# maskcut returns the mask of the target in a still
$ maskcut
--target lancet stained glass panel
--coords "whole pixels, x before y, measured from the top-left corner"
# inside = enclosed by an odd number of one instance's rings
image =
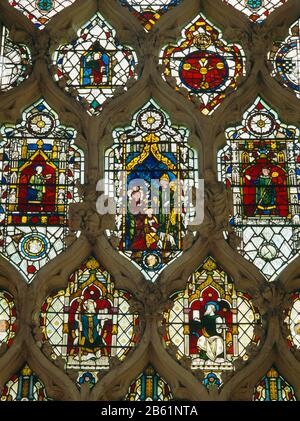
[[[1,179],[0,194],[0,253],[12,262],[25,277],[26,282],[30,282],[39,269],[65,249],[64,240],[68,230],[68,212],[69,204],[80,200],[76,183],[83,182],[83,152],[73,144],[77,133],[74,129],[61,125],[57,115],[42,98],[23,112],[22,123],[15,124],[4,124],[0,129],[3,138],[0,144],[0,175]]]
[[[130,303],[132,296],[126,291],[116,289],[110,275],[103,269],[95,258],[91,257],[79,269],[70,276],[66,289],[55,292],[47,298],[42,307],[40,322],[45,341],[52,347],[51,359],[55,359],[60,355],[65,361],[65,370],[76,369],[79,375],[78,381],[80,385],[87,382],[91,387],[98,381],[98,370],[108,370],[110,366],[110,361],[114,357],[122,361],[137,341],[136,328],[138,324],[138,316],[130,310]]]
[[[276,42],[268,57],[273,67],[272,77],[278,76],[281,82],[284,86],[288,87],[294,91],[298,98],[300,98],[300,20],[298,20],[290,27],[289,35],[283,43]]]
[[[258,23],[262,23],[275,9],[281,6],[287,2],[287,0],[222,0],[227,4],[231,5],[248,16],[248,18],[254,22]]]
[[[5,385],[0,396],[0,401],[45,401],[49,400],[43,383],[27,364],[26,364],[22,370],[18,373],[12,376],[8,382]]]
[[[200,15],[182,31],[182,37],[176,45],[167,45],[160,54],[160,62],[164,67],[163,76],[168,83],[172,86],[175,79],[177,92],[181,88],[187,89],[189,93],[189,98],[197,103],[201,112],[206,115],[212,114],[230,92],[236,90],[238,79],[245,74],[245,57],[241,46],[227,43],[222,38],[222,33],[210,22],[202,15]]]
[[[16,330],[16,310],[14,302],[13,297],[8,291],[0,290],[0,349],[3,344],[11,345],[15,336]]]
[[[17,9],[23,13],[36,27],[40,29],[44,29],[47,24],[54,16],[65,8],[73,4],[76,0],[34,0],[36,1],[28,0],[9,0],[9,4]]]
[[[193,218],[194,214],[193,204],[189,200],[188,195],[183,196],[183,186],[197,187],[198,180],[197,153],[188,144],[188,131],[183,127],[172,126],[169,117],[152,99],[135,115],[130,126],[124,129],[116,129],[113,134],[114,146],[106,152],[105,164],[106,172],[106,186],[108,197],[116,199],[116,231],[107,233],[119,251],[138,266],[146,278],[155,281],[162,269],[182,253],[184,238],[189,224]]]
[[[296,399],[293,388],[279,373],[275,367],[272,367],[268,372],[261,380],[256,387],[253,398],[254,401],[295,401]]]
[[[175,346],[177,350],[177,359],[181,359],[185,356],[190,358],[192,370],[201,370],[205,373],[204,386],[214,385],[220,386],[222,381],[221,376],[222,372],[234,370],[234,361],[238,358],[243,358],[244,362],[248,360],[247,347],[251,344],[257,346],[260,340],[255,331],[255,327],[261,325],[261,319],[258,311],[252,303],[249,294],[237,291],[232,280],[216,263],[210,256],[190,278],[185,289],[174,293],[170,298],[174,303],[172,309],[165,313],[163,323],[165,330],[164,341],[167,346]]]
[[[161,16],[182,2],[182,0],[119,0],[122,6],[127,7],[143,24],[146,31],[151,30],[153,26],[157,23]]]
[[[270,282],[274,280],[287,264],[297,255],[299,248],[299,229],[300,167],[299,130],[294,126],[285,124],[280,121],[277,113],[268,106],[261,98],[257,98],[254,104],[244,115],[244,119],[241,126],[230,128],[226,131],[227,146],[219,152],[218,157],[219,180],[224,182],[233,193],[234,211],[229,223],[239,239],[238,251],[246,258],[255,264]]]
[[[130,401],[171,401],[173,398],[169,385],[166,382],[156,371],[152,366],[148,366],[130,386],[128,393],[125,400]]]
[[[134,51],[128,46],[122,46],[119,42],[115,31],[105,20],[98,12],[91,20],[78,30],[77,37],[68,44],[59,46],[53,57],[53,63],[56,68],[54,76],[56,81],[64,80],[66,91],[76,93],[76,98],[86,109],[90,114],[95,115],[100,113],[106,100],[113,97],[116,91],[122,89],[127,90],[126,85],[129,80],[137,78],[136,71],[137,57]]]
[[[21,84],[29,75],[32,67],[30,51],[25,45],[13,43],[10,38],[8,29],[0,24],[0,91],[7,91]]]

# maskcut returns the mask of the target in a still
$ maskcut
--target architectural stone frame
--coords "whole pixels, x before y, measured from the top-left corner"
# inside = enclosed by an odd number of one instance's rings
[[[31,284],[27,285],[18,272],[6,259],[0,256],[0,287],[13,294],[17,310],[17,331],[13,344],[7,351],[4,346],[0,350],[0,387],[27,362],[45,385],[48,396],[58,400],[120,400],[124,398],[131,383],[148,364],[152,364],[170,386],[175,399],[201,401],[252,400],[254,387],[273,364],[294,388],[296,398],[300,400],[300,356],[288,348],[283,320],[283,310],[289,305],[289,293],[300,289],[300,256],[292,261],[273,283],[267,282],[256,267],[237,253],[232,237],[230,244],[223,239],[223,230],[227,227],[232,197],[217,180],[217,151],[226,144],[225,129],[238,124],[247,109],[260,94],[286,123],[300,126],[299,101],[292,91],[282,86],[277,79],[270,76],[271,68],[267,58],[274,41],[284,40],[288,34],[290,25],[299,18],[299,0],[289,0],[270,15],[263,25],[252,24],[243,14],[219,0],[187,0],[164,15],[149,33],[145,32],[140,22],[115,0],[79,0],[53,18],[43,31],[38,30],[26,17],[9,5],[7,0],[1,0],[0,5],[0,21],[8,27],[13,41],[25,43],[32,51],[33,71],[29,78],[18,87],[0,94],[0,122],[17,122],[25,108],[42,96],[57,113],[62,123],[73,127],[78,131],[76,143],[85,152],[85,183],[82,187],[83,202],[70,207],[71,226],[67,249],[38,272]],[[136,111],[152,97],[169,113],[172,123],[186,126],[190,131],[189,144],[199,152],[199,178],[205,179],[205,218],[203,224],[192,229],[197,231],[196,237],[188,236],[183,254],[165,269],[154,284],[145,280],[139,270],[113,248],[105,234],[106,229],[113,226],[113,217],[97,215],[95,204],[100,192],[96,192],[96,183],[104,174],[104,152],[112,143],[112,129],[128,124]],[[100,380],[91,391],[86,384],[79,390],[75,383],[76,376],[66,374],[63,370],[63,361],[51,362],[43,351],[38,321],[41,304],[53,290],[66,287],[69,275],[88,257],[92,253],[115,280],[116,288],[126,289],[134,294],[133,307],[139,311],[141,323],[141,339],[123,363],[113,363],[110,371],[99,373]],[[184,288],[189,277],[209,254],[234,280],[237,289],[250,293],[263,318],[260,346],[254,351],[246,365],[237,360],[235,372],[224,377],[224,386],[219,390],[207,390],[189,368],[189,361],[179,363],[163,345],[161,337],[162,312],[170,306],[169,297],[172,292]],[[78,28],[98,10],[114,26],[121,42],[132,46],[137,52],[139,80],[130,82],[127,90],[107,102],[99,116],[90,116],[76,100],[56,83],[52,76],[51,55],[56,46],[70,40]],[[246,55],[247,75],[239,80],[237,91],[230,94],[211,116],[203,116],[194,104],[186,98],[185,89],[177,93],[162,79],[158,56],[164,45],[177,39],[183,27],[201,11],[211,21],[220,28],[226,41],[241,43]],[[82,232],[78,239],[73,233],[77,230]]]

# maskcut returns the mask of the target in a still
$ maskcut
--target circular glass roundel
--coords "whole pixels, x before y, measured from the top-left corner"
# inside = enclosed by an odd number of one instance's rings
[[[277,257],[278,253],[278,251],[276,247],[273,243],[263,243],[259,250],[259,254],[261,258],[267,262],[272,260]]]
[[[179,69],[179,75],[182,83],[195,93],[208,93],[217,91],[220,87],[226,83],[228,79],[228,67],[225,58],[213,52],[205,51],[196,51],[188,55],[181,61]]]
[[[55,122],[53,117],[46,113],[35,113],[28,118],[27,127],[28,130],[31,134],[41,136],[41,135],[45,136],[49,134],[53,129],[55,125]]]
[[[22,255],[26,258],[32,260],[38,260],[42,259],[45,255],[48,249],[48,241],[44,235],[37,233],[31,233],[24,236],[21,240],[19,244],[19,248]]]
[[[37,0],[36,3],[38,9],[42,12],[49,12],[52,8],[53,10],[54,4],[54,0]]]
[[[146,252],[143,254],[142,261],[142,265],[144,269],[150,271],[154,271],[159,270],[162,266],[162,261],[161,256],[159,252],[152,251],[150,252]]]
[[[149,132],[153,132],[161,129],[165,124],[165,118],[163,114],[160,111],[152,109],[142,111],[138,116],[137,119],[137,124],[144,130]]]
[[[249,117],[247,125],[250,132],[255,135],[262,136],[267,136],[273,132],[275,127],[275,122],[273,118],[267,113],[261,112],[256,112]]]

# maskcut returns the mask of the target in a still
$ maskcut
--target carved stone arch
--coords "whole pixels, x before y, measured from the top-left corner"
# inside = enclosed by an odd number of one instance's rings
[[[241,13],[221,0],[185,0],[162,17],[149,33],[145,33],[142,24],[115,0],[78,0],[55,16],[41,32],[25,16],[3,0],[0,5],[1,20],[10,30],[14,41],[24,43],[30,48],[34,63],[33,70],[29,78],[16,88],[0,95],[0,123],[18,121],[23,110],[42,96],[57,113],[62,123],[74,127],[78,132],[76,144],[85,151],[85,185],[81,187],[83,203],[75,204],[70,210],[71,228],[67,249],[44,267],[38,274],[31,285],[27,286],[18,272],[9,262],[0,257],[0,286],[14,295],[18,312],[17,331],[13,344],[0,358],[0,387],[28,361],[44,383],[50,398],[66,400],[90,400],[123,399],[130,383],[148,363],[152,364],[170,385],[176,399],[211,400],[252,400],[254,386],[273,364],[294,388],[297,398],[300,399],[299,362],[297,355],[288,348],[282,323],[282,307],[291,292],[300,289],[299,265],[300,257],[295,258],[273,283],[269,284],[252,264],[235,251],[234,242],[231,248],[223,238],[223,231],[228,221],[229,201],[217,180],[216,163],[217,152],[225,143],[224,129],[241,123],[244,112],[260,94],[285,123],[300,126],[299,103],[295,95],[271,77],[267,56],[274,41],[285,39],[290,25],[299,17],[299,0],[289,0],[270,15],[260,27],[252,23]],[[96,184],[103,175],[103,158],[105,149],[112,145],[112,130],[129,124],[134,113],[151,98],[170,114],[172,123],[183,125],[190,130],[189,144],[198,151],[200,176],[205,179],[207,205],[203,224],[194,228],[196,236],[187,243],[183,255],[163,272],[156,284],[151,284],[145,280],[139,270],[116,252],[103,233],[113,222],[109,216],[100,217],[94,208],[97,197]],[[130,353],[123,363],[114,367],[101,378],[91,393],[84,388],[78,390],[72,378],[65,374],[61,366],[55,366],[43,353],[39,347],[38,317],[43,300],[56,288],[65,288],[68,277],[92,252],[112,275],[118,288],[123,288],[136,294],[137,302],[132,303],[141,311],[143,330],[140,343]],[[247,365],[238,366],[233,376],[225,379],[221,392],[207,392],[200,380],[195,378],[186,365],[181,365],[166,351],[161,340],[160,322],[162,311],[170,305],[169,296],[174,291],[184,288],[190,275],[210,253],[232,278],[238,287],[250,293],[263,317],[261,346]],[[99,117],[90,117],[81,105],[52,79],[50,55],[58,44],[69,41],[79,27],[87,21],[98,9],[114,27],[122,43],[126,43],[136,50],[139,61],[139,78],[128,85],[128,90],[108,101]],[[202,116],[195,104],[187,99],[184,90],[181,96],[164,82],[157,54],[164,45],[177,39],[184,26],[201,12],[222,30],[225,41],[241,43],[246,55],[247,76],[239,81],[239,86],[210,117]],[[107,394],[107,390],[112,390],[112,396]],[[211,200],[215,194],[219,199]],[[74,234],[81,231],[79,238]]]
[[[131,352],[125,360],[120,364],[116,364],[108,373],[103,373],[104,375],[94,387],[91,393],[91,400],[122,400],[125,396],[130,383],[139,374],[148,358],[150,338],[151,334],[149,325],[146,325],[145,330],[141,339],[139,346]]]
[[[25,343],[28,334],[28,330],[21,321],[26,320],[26,312],[28,287],[22,278],[21,274],[18,271],[8,260],[1,256],[0,261],[0,290],[6,291],[12,295],[14,304],[16,311],[16,330],[12,345],[9,347],[4,343],[0,348],[0,389],[2,389],[4,383],[13,373],[15,366],[11,367],[11,361],[16,361],[16,364],[21,363],[23,356],[22,356]]]
[[[256,360],[255,371],[249,371],[243,380],[235,384],[233,389],[226,397],[227,400],[253,400],[254,389],[260,380],[268,371],[273,366],[275,366],[281,376],[293,387],[297,401],[299,398],[299,368],[295,369],[295,364],[292,359],[292,355],[287,355],[284,351],[282,356],[281,351],[275,344],[262,361]]]

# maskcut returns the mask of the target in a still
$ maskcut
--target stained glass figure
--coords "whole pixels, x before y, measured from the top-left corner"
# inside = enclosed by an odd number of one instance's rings
[[[247,15],[250,20],[256,23],[261,23],[277,8],[285,4],[287,0],[222,0],[227,4],[231,5],[240,11]]]
[[[245,74],[245,57],[241,46],[227,43],[222,39],[222,33],[207,19],[203,15],[199,15],[193,22],[183,29],[181,38],[176,45],[167,45],[162,51],[160,55],[160,61],[164,67],[163,76],[168,83],[172,86],[175,79],[177,92],[180,88],[186,88],[189,93],[189,98],[200,102],[199,108],[202,113],[206,115],[212,114],[217,107],[222,103],[228,93],[236,89],[239,77]]]
[[[15,336],[16,330],[16,310],[13,298],[11,294],[4,290],[0,290],[0,347],[4,344],[11,345]]]
[[[300,19],[290,27],[289,35],[283,43],[278,42],[274,44],[273,50],[269,53],[269,59],[273,66],[272,76],[278,76],[284,86],[291,88],[296,94],[299,99],[300,97]]]
[[[167,346],[174,345],[177,349],[177,359],[181,359],[185,356],[190,358],[192,370],[201,370],[205,373],[204,385],[208,386],[212,384],[220,385],[222,381],[221,376],[222,372],[234,370],[234,361],[238,358],[248,361],[247,347],[251,344],[258,345],[260,339],[255,332],[255,327],[261,325],[261,319],[258,311],[252,303],[249,294],[237,291],[233,281],[217,264],[213,258],[208,257],[200,267],[191,276],[185,289],[174,293],[170,298],[174,303],[173,308],[164,314],[163,324],[165,328],[164,342]]]
[[[12,376],[8,382],[5,385],[0,396],[0,401],[45,401],[49,400],[44,385],[34,372],[32,371],[30,367],[26,364],[22,370],[16,374]]]
[[[8,29],[0,24],[0,91],[7,91],[21,84],[29,76],[31,69],[31,57],[29,49],[23,44],[19,44],[13,43],[9,36],[9,32]]]
[[[160,18],[164,14],[182,2],[182,0],[123,0],[119,0],[122,6],[127,7],[143,24],[146,31],[150,31]]]
[[[73,4],[75,0],[18,0],[9,0],[9,4],[14,7],[25,15],[38,29],[42,30],[56,14],[60,12],[67,7]]]
[[[110,275],[103,269],[95,258],[91,257],[79,269],[70,276],[66,290],[57,291],[48,297],[42,307],[40,321],[44,338],[52,347],[52,358],[56,359],[60,355],[65,361],[66,372],[70,369],[78,370],[79,374],[78,384],[82,384],[86,382],[92,387],[97,381],[97,371],[110,369],[110,360],[114,357],[122,361],[137,341],[135,330],[138,323],[138,317],[130,309],[131,295],[125,291],[116,289]]]
[[[156,371],[152,366],[148,366],[129,387],[129,390],[125,400],[130,401],[169,401],[173,400],[172,393],[169,386],[166,382]]]
[[[183,246],[183,240],[194,211],[187,195],[183,196],[183,185],[197,186],[198,179],[197,160],[197,154],[188,144],[188,130],[182,127],[172,126],[169,117],[154,101],[150,101],[136,113],[129,127],[116,129],[113,134],[114,146],[106,152],[105,162],[107,189],[108,196],[116,199],[117,204],[116,213],[116,232],[108,232],[109,237],[114,239],[120,252],[138,266],[146,278],[154,281],[164,267],[181,254]]]
[[[0,128],[0,132],[3,138],[0,144],[0,175],[1,179],[0,194],[0,253],[12,262],[25,277],[26,282],[30,282],[37,271],[51,259],[64,250],[65,246],[64,241],[68,228],[68,212],[69,204],[80,200],[76,186],[76,182],[83,182],[83,152],[73,144],[77,133],[74,129],[61,125],[57,115],[42,98],[23,112],[21,123],[15,125],[5,124]]]
[[[298,140],[300,131],[295,127],[286,125],[279,120],[277,113],[268,106],[261,98],[257,98],[254,104],[244,115],[244,119],[241,126],[230,128],[226,131],[227,145],[218,153],[218,160],[219,180],[224,182],[228,189],[232,189],[234,209],[230,224],[240,241],[238,249],[241,254],[256,265],[270,282],[276,277],[298,252],[300,234],[299,227],[300,221],[299,214],[300,152]]]
[[[55,81],[64,80],[66,91],[70,92],[75,90],[77,99],[87,110],[92,115],[98,115],[102,109],[103,105],[108,98],[112,98],[115,94],[116,90],[127,89],[126,85],[129,80],[136,78],[136,71],[137,57],[134,51],[130,47],[121,45],[117,39],[116,32],[105,20],[98,12],[91,20],[78,30],[77,34],[77,38],[72,40],[70,44],[60,46],[53,55],[53,63],[57,69],[54,75]]]
[[[253,401],[296,401],[296,398],[292,386],[280,375],[275,367],[272,367],[267,373],[260,381],[256,387],[254,392]]]
[[[289,332],[288,339],[287,337],[289,347],[294,347],[298,349],[300,348],[300,293],[295,291],[292,295],[292,305],[289,309],[285,311],[285,322],[288,328]]]

